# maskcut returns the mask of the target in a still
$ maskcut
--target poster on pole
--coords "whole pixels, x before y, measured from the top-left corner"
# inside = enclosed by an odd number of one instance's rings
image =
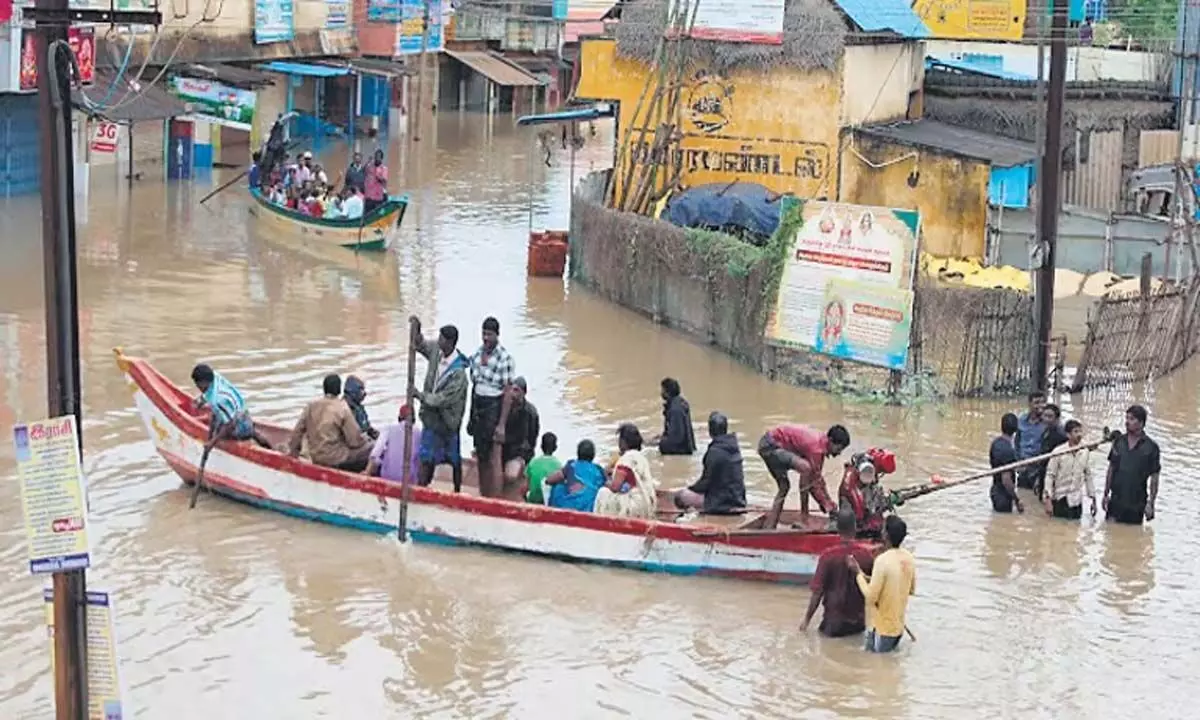
[[[216,82],[174,75],[170,80],[168,87],[169,92],[191,106],[191,114],[200,115],[211,122],[247,132],[251,130],[255,111],[257,96],[256,92],[229,86]]]
[[[838,280],[908,292],[909,306],[915,273],[916,253],[920,219],[917,211],[813,201],[803,204],[801,226],[797,232],[785,262],[777,298],[766,328],[765,340],[771,345],[815,350],[831,281]]]
[[[690,34],[692,38],[728,42],[780,45],[783,41],[783,31],[785,0],[697,0],[697,3],[685,3],[683,7],[690,17],[694,7],[694,21]]]
[[[88,568],[91,563],[86,503],[86,490],[79,449],[77,428],[74,415],[15,425],[13,432],[15,453],[26,531],[30,572],[34,574],[63,572]]]
[[[913,294],[911,290],[893,288],[883,285],[833,278],[827,284],[812,348],[820,353],[843,359],[895,370],[904,370],[907,365],[911,327],[911,313]]]
[[[68,44],[74,55],[82,84],[88,87],[94,83],[96,63],[95,46],[95,30],[91,27],[70,27],[68,31]],[[22,29],[22,41],[18,79],[18,87],[23,92],[37,90],[39,69],[45,65],[44,58],[39,58],[35,43],[35,32],[31,29]]]
[[[254,34],[256,44],[261,44],[291,41],[294,37],[294,0],[255,0]]]
[[[88,719],[93,720],[121,720],[131,716],[127,707],[123,707],[116,643],[114,613],[111,593],[97,591],[88,591],[86,617]],[[53,677],[55,658],[53,588],[44,588],[43,594],[48,634],[50,638],[51,672]]]

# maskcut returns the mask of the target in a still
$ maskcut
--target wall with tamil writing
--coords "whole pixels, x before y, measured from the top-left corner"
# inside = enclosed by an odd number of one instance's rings
[[[737,181],[754,182],[777,192],[791,192],[801,197],[832,196],[835,192],[838,134],[842,87],[840,74],[829,71],[803,72],[780,68],[766,74],[742,69],[726,76],[702,67],[689,68],[681,95],[684,138],[680,141],[683,167],[682,183],[686,186]],[[628,126],[641,124],[632,118],[648,79],[649,69],[643,64],[617,56],[615,40],[599,39],[582,42],[577,97],[620,103],[617,130],[618,143],[623,142]],[[623,155],[636,162],[645,162],[653,134],[648,132],[645,140]],[[648,112],[648,98],[641,113]]]
[[[849,132],[843,140],[839,200],[857,204],[919,210],[921,215],[921,250],[940,257],[982,258],[984,253],[990,168],[987,164],[891,143]]]

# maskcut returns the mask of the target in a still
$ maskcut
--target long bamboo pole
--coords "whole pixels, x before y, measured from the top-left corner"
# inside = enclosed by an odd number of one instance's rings
[[[911,499],[968,483],[977,480],[990,477],[1000,473],[1009,472],[1083,450],[1092,450],[1103,444],[1113,441],[1118,435],[1107,428],[1103,429],[1102,438],[1076,447],[1062,446],[1054,451],[997,467],[977,472],[957,480],[945,480],[935,477],[929,482],[894,490],[889,494],[897,505]]]

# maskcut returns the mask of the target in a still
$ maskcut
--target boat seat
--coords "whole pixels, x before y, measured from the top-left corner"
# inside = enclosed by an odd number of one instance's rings
[[[746,521],[746,516],[743,514],[699,514],[685,524],[692,526],[704,526],[726,528],[740,528]]]

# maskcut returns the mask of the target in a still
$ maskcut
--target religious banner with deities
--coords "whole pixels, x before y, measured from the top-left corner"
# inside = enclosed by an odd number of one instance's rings
[[[94,29],[90,27],[71,27],[68,32],[68,44],[74,54],[79,71],[81,82],[85,85],[90,85],[94,82],[95,68],[95,44]],[[37,87],[39,68],[45,66],[45,58],[40,58],[37,50],[36,37],[32,29],[23,29],[22,34],[22,47],[19,74],[19,87],[21,91],[35,91]]]
[[[907,329],[909,325],[920,219],[917,211],[812,201],[803,204],[801,225],[789,247],[775,304],[764,334],[769,345],[810,349],[843,358],[900,370],[907,359]],[[902,347],[894,339],[903,335]]]

